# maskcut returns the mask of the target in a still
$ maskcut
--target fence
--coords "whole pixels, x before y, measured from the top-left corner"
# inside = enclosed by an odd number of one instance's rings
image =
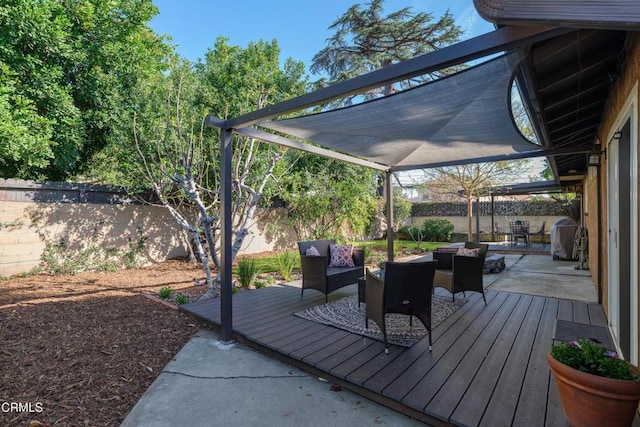
[[[144,265],[188,255],[188,238],[165,208],[142,203],[133,198],[122,188],[110,186],[66,183],[39,183],[28,181],[0,179],[0,278],[29,272],[46,260],[50,263],[69,264],[99,260],[105,263],[120,263],[111,267],[122,268],[134,255],[139,264]],[[240,253],[246,254],[290,247],[295,240],[282,224],[282,214],[277,210],[259,210],[260,220],[251,228]]]
[[[472,232],[475,233],[477,227],[476,216],[479,211],[479,228],[481,233],[490,233],[495,223],[500,225],[507,231],[509,222],[519,219],[529,221],[530,229],[534,230],[545,221],[547,234],[551,226],[557,219],[572,215],[573,202],[567,201],[543,200],[528,200],[526,201],[506,201],[486,202],[474,203],[472,207]],[[467,207],[466,203],[454,203],[446,202],[442,203],[414,203],[410,223],[417,224],[428,218],[439,218],[449,220],[454,226],[454,233],[467,233],[468,229]]]

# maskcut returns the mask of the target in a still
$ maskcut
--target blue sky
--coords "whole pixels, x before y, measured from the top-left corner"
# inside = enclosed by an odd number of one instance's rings
[[[170,36],[180,55],[193,61],[203,57],[207,49],[213,46],[215,39],[221,35],[227,37],[233,45],[245,46],[252,41],[276,39],[282,51],[282,61],[289,56],[306,64],[307,72],[313,56],[325,46],[325,40],[334,33],[327,28],[354,3],[366,4],[369,0],[354,1],[334,0],[324,0],[320,2],[274,0],[270,1],[248,0],[223,1],[217,0],[152,0],[161,12],[151,21],[150,26],[158,33]],[[437,20],[448,7],[457,22],[465,31],[465,39],[493,30],[493,26],[478,16],[474,9],[472,0],[412,0],[408,1],[385,0],[385,11],[389,13],[409,6],[416,12],[431,12]]]

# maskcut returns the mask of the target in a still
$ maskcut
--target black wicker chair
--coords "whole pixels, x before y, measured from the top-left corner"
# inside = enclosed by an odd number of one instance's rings
[[[433,282],[437,262],[411,262],[407,263],[387,262],[383,279],[366,270],[366,316],[365,323],[367,328],[369,319],[373,320],[381,330],[383,334],[386,354],[388,351],[388,347],[385,318],[386,313],[398,313],[410,315],[410,326],[412,322],[412,316],[416,316],[424,325],[429,335],[429,350],[431,351],[432,344],[431,331],[431,308],[433,289]]]
[[[433,259],[438,261],[438,268],[435,274],[434,281],[434,287],[441,287],[448,290],[452,294],[452,298],[455,303],[455,294],[462,291],[465,296],[465,291],[473,291],[482,293],[483,299],[486,305],[483,282],[483,269],[489,245],[471,242],[465,242],[465,248],[470,249],[479,249],[478,257],[457,255],[456,252],[437,251],[433,252]]]
[[[297,242],[301,257],[302,281],[301,300],[305,289],[314,289],[322,292],[325,296],[325,302],[328,302],[328,294],[342,287],[356,283],[358,279],[364,276],[364,255],[362,250],[354,248],[352,257],[354,262],[355,267],[329,267],[330,261],[329,246],[336,243],[335,240],[319,240],[313,241]],[[307,256],[306,253],[311,246],[315,247],[321,256]]]

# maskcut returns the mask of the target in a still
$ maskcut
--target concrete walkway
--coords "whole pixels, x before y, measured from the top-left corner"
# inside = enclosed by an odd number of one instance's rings
[[[492,290],[512,292],[532,295],[545,296],[554,298],[597,303],[597,295],[595,286],[588,270],[576,270],[577,261],[553,261],[550,255],[506,255],[507,269],[501,274],[496,276],[492,282],[487,284],[485,279],[485,287]]]
[[[238,343],[227,345],[220,343],[216,334],[203,329],[192,339],[183,348],[167,366],[120,425],[126,427],[223,426],[227,427],[244,426],[368,426],[377,425],[400,426],[418,426],[423,424],[351,392],[342,389],[300,370],[285,364]]]

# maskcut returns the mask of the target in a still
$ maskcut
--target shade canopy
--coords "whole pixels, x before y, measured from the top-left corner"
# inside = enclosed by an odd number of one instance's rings
[[[498,57],[455,74],[399,93],[348,107],[290,119],[264,121],[256,123],[259,127],[311,142],[325,148],[388,166],[393,170],[404,170],[466,163],[507,159],[517,153],[537,152],[542,148],[525,139],[518,130],[512,119],[510,99],[513,73],[518,64],[517,53]]]

